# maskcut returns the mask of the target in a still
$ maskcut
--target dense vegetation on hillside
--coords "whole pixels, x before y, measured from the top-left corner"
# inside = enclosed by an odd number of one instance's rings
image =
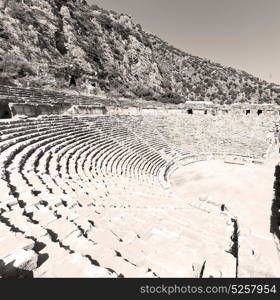
[[[236,102],[271,103],[275,102],[280,104],[280,87],[266,82],[242,71],[238,71],[183,52],[171,46],[157,37],[145,32],[139,24],[135,24],[130,16],[102,9],[94,5],[90,6],[84,1],[70,0],[0,0],[0,83],[47,88],[72,89],[83,93],[98,94],[107,94],[134,98],[154,99],[165,102],[181,103],[187,100],[194,101],[210,101],[229,104]]]

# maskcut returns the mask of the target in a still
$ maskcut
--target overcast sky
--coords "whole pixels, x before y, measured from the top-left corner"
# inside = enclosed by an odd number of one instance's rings
[[[136,22],[141,24],[144,29],[157,35],[176,47],[188,53],[213,60],[222,64],[244,70],[263,79],[280,84],[280,0],[86,0],[106,9],[110,9],[131,15]]]

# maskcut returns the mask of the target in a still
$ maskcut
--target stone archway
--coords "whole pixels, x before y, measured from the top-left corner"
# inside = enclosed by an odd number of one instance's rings
[[[2,104],[0,104],[0,119],[7,119],[12,118],[12,115],[8,104],[6,103]]]

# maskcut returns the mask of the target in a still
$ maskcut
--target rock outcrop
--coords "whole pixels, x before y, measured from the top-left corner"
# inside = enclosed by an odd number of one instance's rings
[[[152,99],[164,102],[181,103],[187,100],[206,101],[222,104],[230,104],[236,102],[265,103],[280,103],[280,86],[268,83],[244,72],[235,70],[183,52],[171,46],[156,36],[146,32],[127,15],[105,10],[94,5],[90,6],[85,1],[67,0],[26,0],[22,1],[10,0],[0,0],[0,82],[20,86],[52,88],[67,90],[71,89],[80,93],[93,94],[107,94],[130,97],[141,97],[148,100]]]

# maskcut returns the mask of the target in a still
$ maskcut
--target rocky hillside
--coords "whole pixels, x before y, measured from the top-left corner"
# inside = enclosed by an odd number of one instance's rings
[[[84,0],[0,0],[0,83],[34,87],[53,88],[64,90],[71,90],[87,94],[107,94],[132,98],[154,99],[164,102],[180,103],[187,100],[194,101],[210,101],[229,104],[236,102],[271,103],[280,103],[280,87],[261,80],[245,72],[235,70],[183,52],[171,46],[157,37],[145,32],[139,24],[134,23],[130,16],[88,5]]]

